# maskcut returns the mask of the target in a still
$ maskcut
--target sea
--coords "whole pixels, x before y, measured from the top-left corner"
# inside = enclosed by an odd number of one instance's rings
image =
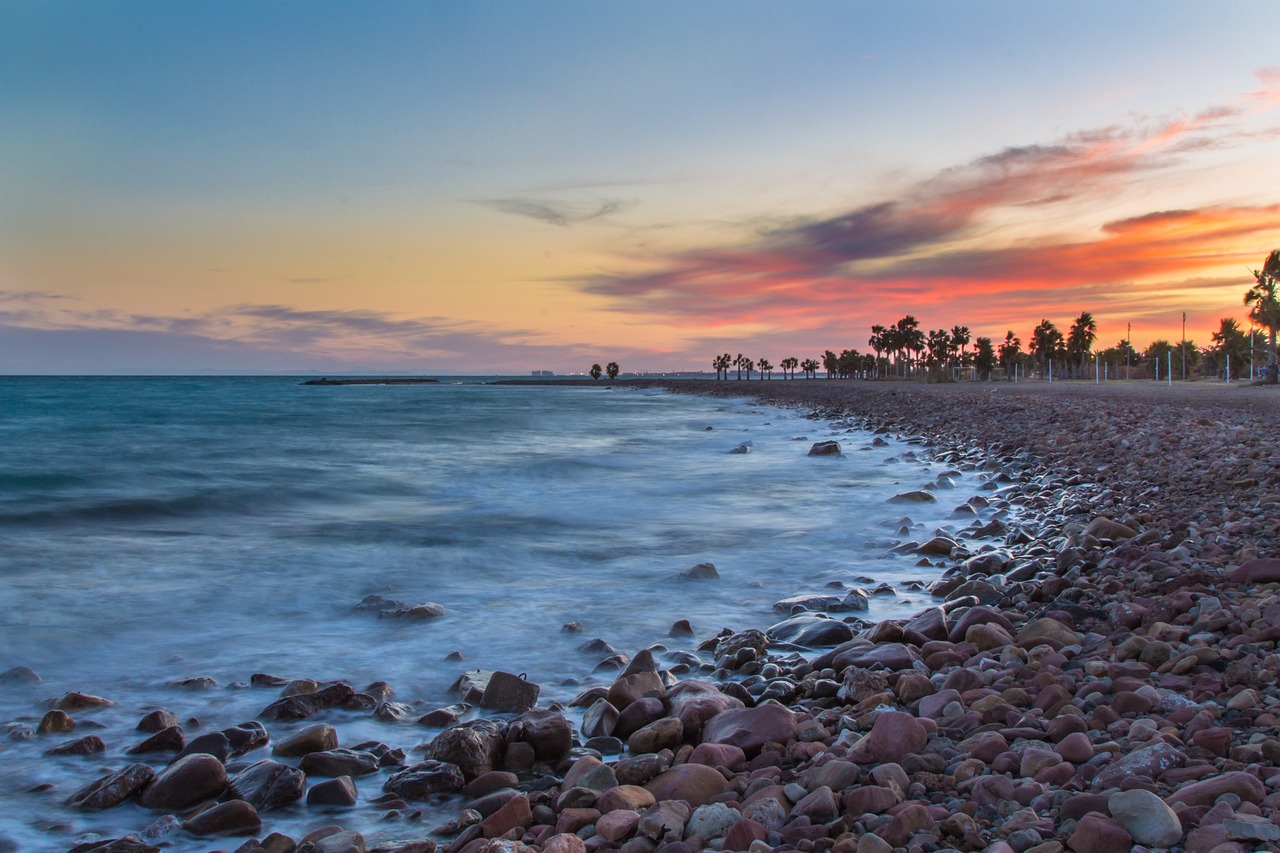
[[[860,618],[907,616],[931,602],[917,587],[942,571],[892,547],[960,527],[951,512],[978,491],[983,474],[945,471],[914,443],[750,401],[685,395],[623,384],[580,387],[445,377],[438,384],[306,386],[296,377],[0,377],[0,672],[27,666],[42,678],[38,683],[0,682],[0,850],[66,850],[78,841],[143,831],[162,817],[131,803],[99,813],[74,812],[62,804],[75,789],[139,759],[163,768],[167,755],[126,756],[143,713],[163,707],[180,716],[189,737],[256,718],[280,691],[248,686],[253,674],[392,685],[396,700],[424,713],[459,701],[448,689],[465,669],[518,673],[541,685],[540,706],[562,701],[617,674],[595,669],[605,655],[581,650],[597,637],[627,656],[649,646],[690,652],[723,629],[764,628],[782,619],[773,603],[793,595],[886,584]],[[357,779],[361,804],[337,815],[295,806],[265,815],[265,829],[294,835],[335,821],[377,837],[409,837],[458,814],[459,802],[429,804],[419,829],[378,823],[383,774]],[[365,713],[331,712],[344,747],[371,738],[411,751],[437,733],[411,721],[387,724]],[[52,701],[72,690],[105,697],[113,706],[71,713],[78,725],[66,734],[31,734]],[[355,606],[370,596],[443,606],[445,615],[423,620],[384,618]],[[101,736],[107,751],[85,756],[46,756],[45,749],[90,734]],[[158,836],[174,850],[231,849],[239,844],[198,839],[171,829]],[[895,493],[937,487],[938,503],[904,507],[886,502]],[[678,576],[700,562],[715,565],[719,579],[688,582]],[[839,440],[841,457],[810,457],[812,443]],[[673,621],[689,620],[694,638],[668,638]],[[266,723],[277,738],[305,724]]]

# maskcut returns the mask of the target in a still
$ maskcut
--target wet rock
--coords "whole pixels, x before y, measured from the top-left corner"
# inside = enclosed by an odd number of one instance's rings
[[[507,742],[522,741],[532,746],[536,759],[542,761],[555,761],[565,755],[572,746],[572,729],[568,720],[556,711],[536,709],[521,714],[513,720],[506,734]]]
[[[447,611],[444,606],[434,602],[427,602],[415,605],[395,607],[382,610],[378,613],[378,619],[396,619],[418,621],[435,619],[446,615]]]
[[[229,781],[228,792],[230,796],[246,801],[259,811],[269,811],[281,808],[301,799],[306,789],[306,777],[302,770],[268,759],[264,759],[235,774]]]
[[[1129,834],[1120,824],[1097,812],[1091,812],[1080,819],[1074,832],[1067,841],[1068,847],[1076,853],[1108,853],[1130,849],[1133,840]]]
[[[356,786],[351,776],[342,775],[313,785],[307,793],[306,801],[308,806],[319,806],[348,807],[356,805],[358,801],[358,794]]]
[[[602,698],[595,701],[584,714],[580,732],[585,737],[589,738],[612,735],[619,718],[619,710],[606,699]]]
[[[91,710],[112,706],[114,702],[101,697],[76,691],[72,691],[65,694],[57,700],[54,706],[56,710],[71,712]]]
[[[806,454],[811,457],[818,456],[839,456],[843,455],[841,446],[838,441],[830,440],[815,442]]]
[[[127,750],[127,754],[141,754],[153,752],[168,751],[178,752],[184,749],[185,745],[184,733],[180,726],[175,725],[164,729],[154,734]]]
[[[685,619],[675,620],[668,633],[668,637],[674,638],[693,637],[695,633],[689,620]]]
[[[678,578],[682,580],[717,580],[721,578],[717,568],[714,564],[707,562],[703,562],[695,565],[679,574]]]
[[[1091,521],[1084,531],[1086,535],[1101,539],[1121,540],[1133,538],[1138,532],[1125,525],[1102,516],[1098,516]]]
[[[221,761],[226,762],[231,754],[231,746],[228,738],[220,732],[213,732],[201,735],[185,744],[178,754],[178,758],[191,754],[202,753],[216,756]]]
[[[392,775],[384,784],[384,791],[410,801],[424,800],[437,793],[455,793],[462,789],[466,781],[461,770],[456,765],[436,760],[428,760],[407,768]]]
[[[364,838],[360,833],[343,829],[339,827],[331,827],[308,834],[299,842],[296,853],[366,853],[366,847]]]
[[[934,503],[938,500],[931,492],[923,490],[913,490],[894,495],[886,501],[891,504],[913,504]]]
[[[496,721],[480,719],[467,722],[445,730],[438,735],[428,745],[424,753],[424,758],[451,765],[458,769],[467,781],[501,767],[504,753],[504,728]]]
[[[495,812],[484,820],[481,824],[482,834],[487,838],[495,838],[517,828],[528,826],[532,820],[530,800],[526,795],[519,795],[509,800]]]
[[[301,759],[300,768],[307,776],[338,777],[344,776],[357,777],[376,772],[381,767],[378,758],[372,753],[347,749],[338,749],[309,753]]]
[[[171,811],[182,810],[218,796],[226,788],[228,780],[225,768],[219,760],[207,754],[193,754],[178,760],[163,770],[141,793],[138,798],[141,805],[148,809]]]
[[[7,686],[35,684],[39,683],[43,680],[35,671],[28,667],[24,666],[15,666],[0,674],[0,685]]]
[[[522,713],[534,707],[540,691],[539,685],[528,681],[524,677],[505,672],[496,671],[490,677],[479,702],[481,708],[502,713]]]
[[[67,800],[67,804],[73,808],[84,811],[99,811],[115,807],[136,794],[155,778],[155,771],[150,767],[141,763],[128,766],[121,770],[109,773],[79,789]]]
[[[42,718],[36,729],[38,734],[44,734],[63,733],[72,729],[75,725],[73,718],[63,710],[53,709],[46,713]]]
[[[89,755],[106,751],[106,745],[99,736],[89,735],[45,750],[45,754],[50,756],[73,755]]]
[[[135,729],[140,732],[155,734],[169,728],[180,727],[180,721],[177,715],[167,710],[160,709],[150,712],[141,718]]]
[[[201,836],[220,835],[243,836],[252,835],[262,828],[261,820],[252,805],[242,800],[230,800],[198,813],[182,822],[182,828],[194,835]]]
[[[1245,802],[1260,803],[1265,795],[1265,788],[1257,778],[1243,771],[1234,771],[1184,785],[1165,798],[1165,802],[1172,807],[1182,804],[1190,806],[1209,806],[1224,794],[1233,794]]]
[[[293,735],[278,742],[271,752],[278,757],[301,757],[310,753],[332,750],[338,748],[338,738],[336,730],[328,724],[314,724],[304,728]]]

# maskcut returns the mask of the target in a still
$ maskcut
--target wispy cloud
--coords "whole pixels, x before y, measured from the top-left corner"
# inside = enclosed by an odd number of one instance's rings
[[[583,203],[576,203],[545,199],[511,197],[491,199],[474,199],[474,203],[510,214],[534,219],[551,225],[564,226],[580,224],[603,218],[622,211],[635,205],[637,200],[609,199]]]
[[[1159,281],[1162,294],[1178,290],[1176,282],[1204,276],[1256,253],[1280,237],[1280,206],[1224,203],[1183,210],[1161,210],[1080,228],[1094,209],[1105,209],[1132,187],[1185,165],[1199,152],[1247,144],[1255,139],[1237,121],[1246,110],[1280,91],[1280,70],[1259,73],[1265,88],[1242,98],[1243,103],[1206,109],[1192,115],[1079,131],[1048,143],[1010,147],[942,171],[889,197],[833,213],[750,227],[738,242],[628,260],[636,270],[595,274],[578,282],[584,292],[609,298],[616,310],[644,313],[686,328],[823,329],[852,326],[944,306],[949,314],[995,315],[1022,294],[1026,305],[1087,298],[1105,302],[1139,284]]]

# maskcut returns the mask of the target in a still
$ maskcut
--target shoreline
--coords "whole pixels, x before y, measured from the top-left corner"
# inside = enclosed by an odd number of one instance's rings
[[[1271,469],[1278,443],[1264,431],[1278,400],[1268,389],[1238,389],[1252,399],[1215,396],[1229,389],[1047,385],[971,387],[813,380],[769,381],[644,380],[621,383],[708,396],[751,396],[764,404],[805,408],[820,417],[920,438],[936,458],[975,452],[1005,479],[991,497],[1017,505],[1029,523],[1014,542],[967,540],[977,554],[950,567],[936,591],[946,595],[910,619],[883,621],[806,661],[786,652],[771,655],[759,630],[746,628],[702,644],[718,668],[710,677],[669,684],[655,655],[641,650],[608,689],[586,690],[580,731],[554,708],[523,713],[511,724],[478,720],[444,729],[424,754],[392,768],[401,779],[381,806],[410,815],[418,798],[453,794],[461,816],[455,832],[434,835],[403,825],[405,842],[368,849],[463,853],[576,853],[783,849],[817,853],[954,850],[1045,853],[1149,847],[1212,851],[1280,849],[1280,750],[1265,746],[1278,733],[1274,617],[1280,617],[1280,563],[1249,561],[1275,552],[1280,479]],[[358,850],[364,842],[338,831],[301,842],[299,850]],[[604,747],[630,747],[621,757],[601,749],[605,764],[571,747],[573,736]],[[225,803],[202,818],[212,825],[246,815]]]

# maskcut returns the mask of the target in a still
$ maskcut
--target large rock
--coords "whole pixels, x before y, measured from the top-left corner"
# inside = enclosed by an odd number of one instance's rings
[[[513,720],[506,735],[506,742],[522,741],[531,745],[538,760],[547,761],[555,761],[565,755],[572,746],[572,729],[570,723],[563,715],[551,710],[536,709],[525,712]]]
[[[268,759],[263,759],[238,772],[230,779],[228,791],[231,796],[245,801],[259,811],[268,811],[284,807],[301,799],[306,791],[306,777],[303,770]]]
[[[504,729],[500,724],[490,720],[473,720],[445,730],[429,743],[424,754],[424,758],[454,765],[460,770],[467,782],[484,773],[501,768],[504,752]]]
[[[1182,838],[1183,831],[1179,817],[1169,806],[1154,793],[1140,789],[1115,792],[1109,797],[1107,805],[1113,819],[1127,830],[1136,843],[1152,847],[1165,848],[1173,846]]]
[[[1232,571],[1229,577],[1232,581],[1243,583],[1267,583],[1280,582],[1280,559],[1274,558],[1256,558],[1242,564]]]
[[[919,752],[926,745],[928,738],[925,728],[910,714],[898,711],[887,711],[879,714],[869,732],[851,747],[847,757],[849,761],[861,764],[898,762],[908,755]]]
[[[1150,745],[1134,751],[1115,760],[1100,771],[1094,779],[1094,787],[1100,790],[1111,787],[1119,786],[1121,782],[1130,777],[1140,777],[1154,780],[1171,768],[1184,766],[1187,756],[1175,747],[1163,741],[1158,741]]]
[[[664,771],[644,785],[659,803],[665,800],[684,800],[693,808],[703,805],[724,792],[727,784],[725,778],[714,768],[697,764],[681,764]]]
[[[599,698],[584,712],[581,727],[581,734],[585,739],[612,735],[619,718],[619,710],[605,698]]]
[[[133,764],[121,770],[109,773],[81,788],[71,795],[67,802],[69,806],[84,811],[99,811],[114,807],[135,794],[154,779],[156,773],[150,766],[142,764]]]
[[[520,676],[505,672],[496,671],[490,677],[479,702],[481,708],[502,713],[524,713],[535,706],[540,690],[540,686]]]
[[[1126,525],[1103,516],[1098,516],[1092,520],[1085,529],[1085,534],[1100,539],[1122,540],[1131,538],[1137,535],[1137,531]]]
[[[262,823],[252,804],[241,800],[230,800],[200,812],[184,821],[181,828],[194,835],[201,836],[219,835],[240,836],[253,835],[261,829]]]
[[[1058,647],[1079,644],[1082,640],[1082,636],[1061,622],[1050,617],[1045,617],[1028,622],[1016,635],[1017,645],[1029,648],[1047,642],[1054,644]]]
[[[807,456],[842,456],[842,446],[836,441],[830,440],[816,442],[812,444]]]
[[[914,647],[894,642],[875,644],[855,639],[849,648],[842,650],[838,646],[831,665],[839,672],[851,666],[867,669],[878,666],[891,671],[897,671],[912,668],[916,662],[921,660],[919,653]]]
[[[740,747],[749,759],[759,754],[763,746],[769,743],[786,744],[796,738],[797,728],[794,716],[790,710],[776,702],[766,702],[756,707],[723,711],[707,721],[702,730],[703,743],[726,744]]]
[[[373,753],[346,749],[337,749],[311,753],[303,757],[300,763],[300,769],[309,776],[334,777],[348,776],[356,777],[376,772],[381,767],[378,758]]]
[[[279,757],[300,757],[313,752],[329,751],[338,748],[338,737],[335,728],[326,724],[315,724],[304,728],[296,733],[278,742],[272,750],[273,754]]]
[[[771,639],[808,647],[832,647],[852,639],[853,632],[849,625],[839,620],[806,613],[797,615],[771,626],[766,633]]]
[[[427,799],[436,793],[455,793],[462,789],[466,781],[461,771],[456,765],[436,760],[428,760],[412,766],[393,774],[384,784],[384,791],[410,801]]]
[[[1076,853],[1110,853],[1129,850],[1133,840],[1129,834],[1120,824],[1097,812],[1091,812],[1080,818],[1076,829],[1067,842],[1067,846]]]
[[[740,699],[724,694],[712,683],[695,679],[690,679],[680,682],[664,695],[669,715],[680,719],[686,739],[696,742],[707,720],[727,710],[745,707]]]
[[[139,801],[144,808],[169,811],[182,810],[220,795],[227,786],[228,780],[225,768],[217,758],[206,754],[193,754],[178,760],[161,772],[139,795]]]
[[[1222,794],[1233,793],[1245,802],[1260,803],[1267,793],[1261,781],[1248,773],[1241,771],[1232,771],[1200,781],[1186,784],[1164,799],[1169,806],[1176,806],[1180,803],[1190,806],[1211,806]]]

